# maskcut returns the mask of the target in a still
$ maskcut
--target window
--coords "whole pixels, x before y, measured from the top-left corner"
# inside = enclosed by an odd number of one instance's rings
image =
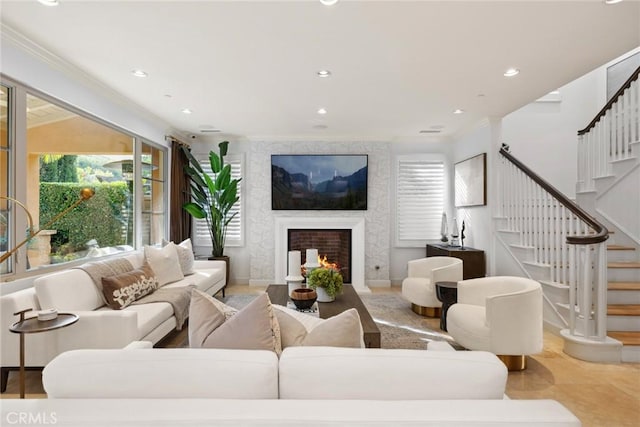
[[[11,110],[9,109],[10,88],[4,86],[0,86],[0,197],[0,254],[6,253],[10,245],[12,237],[10,233],[13,227],[12,212],[13,205],[6,198],[13,194],[10,190],[11,164],[11,143],[9,123]],[[8,259],[0,265],[0,274],[11,272],[12,268],[11,259]]]
[[[446,202],[446,171],[444,159],[440,156],[434,155],[414,155],[410,156],[397,156],[397,185],[396,244],[401,247],[422,247],[429,240],[439,239],[442,215],[445,210]]]
[[[237,194],[239,198],[238,202],[234,206],[230,213],[238,213],[228,225],[225,246],[234,247],[244,246],[243,219],[243,180],[238,183],[238,190]],[[198,246],[211,247],[211,239],[206,221],[203,219],[194,219],[193,228],[194,246]],[[232,179],[241,179],[244,166],[243,155],[226,155],[225,162],[231,165],[231,173]],[[195,156],[204,171],[211,176],[213,176],[208,156],[203,154]]]
[[[128,251],[146,244],[160,243],[167,229],[165,210],[166,193],[166,149],[91,116],[3,77],[0,98],[0,197],[14,197],[27,207],[33,219],[33,229],[41,231],[0,267],[0,271],[18,274],[56,264]],[[0,199],[0,254],[24,239],[28,225],[26,213]],[[81,199],[81,190],[88,187],[96,191],[94,196],[81,202],[59,218],[56,216]],[[20,167],[13,167],[14,160]],[[13,145],[13,140],[22,142]]]

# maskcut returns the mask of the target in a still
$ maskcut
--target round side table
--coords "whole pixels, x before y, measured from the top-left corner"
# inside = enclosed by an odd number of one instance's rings
[[[30,333],[37,333],[49,331],[69,326],[78,321],[78,316],[70,313],[59,313],[55,319],[40,321],[37,317],[25,318],[25,313],[33,309],[27,309],[13,314],[20,316],[20,320],[12,325],[9,329],[11,332],[20,334],[20,397],[22,400],[25,396],[25,343],[24,335]]]
[[[455,304],[457,301],[457,282],[442,281],[444,282],[436,282],[435,286],[436,288],[436,295],[438,300],[442,302],[441,314],[440,329],[447,332],[446,322],[446,318],[447,312],[451,305]]]

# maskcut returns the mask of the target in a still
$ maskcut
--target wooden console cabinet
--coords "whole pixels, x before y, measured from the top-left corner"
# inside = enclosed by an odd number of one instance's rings
[[[468,279],[482,277],[486,277],[486,268],[485,255],[484,251],[467,247],[462,248],[453,246],[437,244],[426,244],[426,257],[437,256],[447,256],[459,258],[463,261],[463,279]]]

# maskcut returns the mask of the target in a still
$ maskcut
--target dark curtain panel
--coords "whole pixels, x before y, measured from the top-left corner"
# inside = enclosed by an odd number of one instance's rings
[[[184,173],[184,166],[188,164],[188,160],[181,148],[183,144],[176,140],[172,140],[171,155],[171,183],[170,206],[170,240],[178,243],[190,237],[192,225],[191,216],[181,207],[186,203],[190,201],[190,185],[188,176]]]

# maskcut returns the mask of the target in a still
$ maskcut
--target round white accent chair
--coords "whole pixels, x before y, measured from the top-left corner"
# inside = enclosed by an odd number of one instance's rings
[[[419,259],[408,261],[408,277],[402,281],[402,296],[410,302],[413,311],[422,316],[435,317],[439,317],[442,304],[437,298],[435,286],[436,282],[445,281],[457,282],[463,280],[463,260],[453,257],[428,257]]]
[[[497,276],[459,281],[457,287],[457,303],[451,306],[447,313],[447,331],[457,343],[470,350],[482,350],[494,353],[504,362],[508,369],[514,371],[526,369],[526,355],[540,353],[543,349],[543,297],[540,282],[521,277]]]

